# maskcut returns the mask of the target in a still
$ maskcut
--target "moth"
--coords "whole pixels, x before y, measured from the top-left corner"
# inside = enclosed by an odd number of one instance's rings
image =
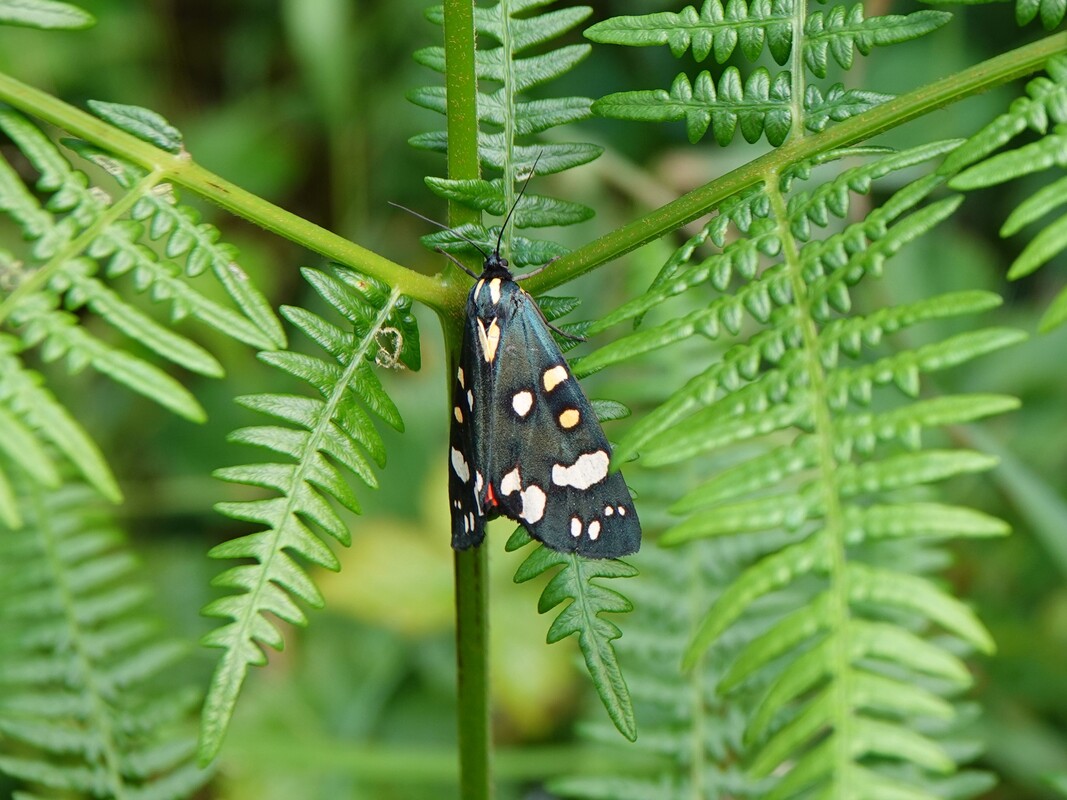
[[[611,448],[592,407],[569,368],[537,303],[517,282],[529,275],[514,277],[500,251],[501,236],[518,202],[505,217],[493,253],[487,253],[468,239],[485,257],[482,274],[476,276],[456,259],[444,253],[477,281],[467,297],[461,351],[453,385],[448,467],[453,549],[461,550],[481,544],[487,521],[503,515],[523,525],[532,537],[552,549],[593,558],[614,558],[636,552],[640,545],[640,523],[628,488],[620,472],[609,472]]]

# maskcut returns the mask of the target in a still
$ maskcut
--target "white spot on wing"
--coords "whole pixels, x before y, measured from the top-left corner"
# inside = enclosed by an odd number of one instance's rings
[[[604,508],[603,512],[605,516],[611,516],[614,512],[614,508],[609,505]]]
[[[451,465],[457,476],[465,483],[469,481],[470,477],[470,471],[462,453],[457,448],[451,448]]]
[[[474,399],[472,393],[469,389],[467,392],[467,397],[468,407],[472,412],[473,410]]]
[[[497,278],[490,281],[489,286],[492,302],[495,304],[499,302],[501,293],[500,287],[501,285],[501,280]]]
[[[545,371],[543,375],[543,384],[546,391],[550,391],[569,377],[566,368],[562,365],[557,365]]]
[[[458,423],[463,423],[463,415],[461,410],[459,406],[455,406],[454,409],[454,415]]]
[[[601,530],[601,524],[597,519],[589,523],[588,532],[590,539],[595,541],[598,537]]]
[[[620,516],[625,516],[627,512],[625,507],[620,505],[619,507],[618,505],[618,512]]]
[[[582,522],[577,516],[570,519],[570,532],[572,536],[576,538],[580,536],[582,531]]]
[[[476,494],[480,492],[483,485],[483,479],[482,474],[478,471],[476,471],[475,476],[475,490]]]
[[[539,487],[535,485],[531,485],[519,493],[522,500],[522,509],[519,515],[522,520],[532,524],[541,520],[544,515],[545,506],[547,498],[544,491]]]
[[[500,490],[501,494],[506,496],[521,489],[521,478],[519,468],[517,467],[505,475],[500,482]]]
[[[521,417],[525,417],[532,407],[533,403],[533,396],[531,392],[525,390],[516,393],[512,399],[513,410]]]
[[[558,486],[572,486],[580,490],[584,490],[606,478],[610,459],[606,451],[600,450],[581,455],[572,466],[566,467],[560,464],[553,465],[552,472],[552,482]]]
[[[464,372],[462,368],[463,367],[459,367],[457,371],[457,378],[460,386],[465,388],[464,380],[465,380]]]

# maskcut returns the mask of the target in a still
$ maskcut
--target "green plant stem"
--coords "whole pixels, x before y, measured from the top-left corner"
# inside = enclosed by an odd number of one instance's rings
[[[454,552],[456,615],[459,770],[459,796],[467,800],[489,800],[492,794],[491,751],[489,700],[487,546]],[[445,0],[443,9],[446,70],[446,103],[448,146],[448,176],[453,179],[467,179],[480,177],[480,162],[478,148],[477,82],[475,66],[475,29],[472,0]],[[446,396],[450,397],[453,378],[458,362],[463,302],[459,302],[447,313],[439,312],[451,368],[447,374]],[[480,213],[450,201],[449,220],[453,226],[480,221]],[[456,287],[466,287],[462,276],[455,268],[446,268],[445,276]]]
[[[531,278],[525,285],[534,295],[558,287],[604,263],[611,261],[703,215],[727,197],[759,183],[789,165],[826,151],[864,141],[880,133],[925,115],[931,111],[1031,74],[1043,67],[1048,58],[1067,49],[1067,33],[1059,33],[991,59],[898,97],[815,135],[798,138],[616,230],[562,257],[547,270]]]
[[[273,204],[218,176],[194,162],[187,151],[175,154],[164,151],[46,93],[22,83],[8,75],[0,73],[0,100],[36,118],[49,123],[74,136],[114,153],[151,172],[160,172],[165,180],[185,187],[235,214],[324,256],[381,280],[408,296],[436,309],[461,306],[460,291],[443,280],[410,270]]]
[[[491,797],[489,685],[488,648],[488,548],[484,545],[456,552],[454,556],[455,591],[457,622],[458,735],[460,784],[459,796],[467,800],[487,800]]]

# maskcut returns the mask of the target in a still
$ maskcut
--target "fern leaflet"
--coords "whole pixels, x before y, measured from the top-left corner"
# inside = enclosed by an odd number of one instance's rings
[[[997,185],[1030,174],[1062,166],[1067,157],[1067,56],[1055,56],[1046,66],[1047,75],[1034,78],[1026,86],[1026,96],[1015,101],[1009,109],[968,140],[944,167],[946,174],[971,164],[951,180],[953,188],[967,190]],[[1030,274],[1067,248],[1067,215],[1061,215],[1045,226],[1023,250],[1010,267],[1008,278],[1018,279]],[[1059,178],[1032,194],[1018,206],[1001,227],[1001,236],[1010,236],[1063,206],[1067,192],[1067,179]],[[1046,331],[1067,322],[1067,288],[1053,300],[1039,324],[1041,330]],[[1041,136],[1040,140],[985,157],[1028,129],[1034,130]]]
[[[266,448],[286,458],[284,462],[228,467],[215,473],[222,480],[270,490],[276,497],[218,504],[220,513],[262,527],[260,531],[216,546],[209,554],[216,559],[251,559],[253,563],[232,567],[217,577],[213,584],[236,591],[209,604],[203,613],[230,620],[206,636],[205,644],[225,651],[215,672],[205,706],[202,725],[201,758],[208,761],[217,752],[248,668],[266,663],[263,645],[281,649],[281,633],[265,615],[269,612],[290,624],[304,625],[307,619],[295,600],[302,600],[315,608],[322,607],[322,597],[298,559],[334,570],[340,565],[321,537],[323,533],[347,546],[351,534],[328,498],[357,514],[361,506],[339,467],[343,467],[373,489],[377,484],[372,465],[385,465],[385,448],[367,410],[398,430],[404,429],[398,411],[374,372],[375,363],[401,364],[416,370],[420,365],[418,330],[407,298],[369,278],[336,266],[330,273],[305,268],[303,274],[321,296],[351,327],[345,330],[300,307],[282,307],[283,315],[329,355],[329,360],[290,351],[261,353],[260,359],[312,386],[320,397],[272,394],[241,397],[240,404],[278,419],[285,424],[238,429],[231,440]]]

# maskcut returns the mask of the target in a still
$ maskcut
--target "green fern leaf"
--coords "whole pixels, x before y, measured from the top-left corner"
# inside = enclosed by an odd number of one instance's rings
[[[22,429],[31,431],[36,438],[42,439],[75,466],[84,478],[105,497],[113,502],[121,502],[122,493],[101,452],[89,436],[73,417],[44,386],[44,379],[37,373],[26,369],[17,355],[20,348],[15,340],[7,336],[0,336],[0,402],[21,424]],[[36,454],[40,452],[39,448],[25,447],[12,462],[36,478],[45,486],[51,486],[52,471],[47,468]],[[10,436],[17,436],[13,427]]]
[[[0,771],[31,789],[112,797],[176,798],[196,792],[210,776],[193,764],[194,740],[174,727],[195,708],[197,693],[175,687],[166,672],[187,650],[159,637],[154,622],[144,616],[147,589],[135,581],[135,564],[120,534],[93,508],[93,497],[83,485],[71,484],[60,490],[46,493],[20,486],[20,498],[28,516],[23,531],[0,531],[0,585],[8,596],[20,598],[0,610],[0,735],[15,746],[0,755]]]
[[[91,27],[96,21],[93,15],[77,6],[56,0],[0,0],[0,24],[29,27],[50,30],[76,30]]]
[[[1046,64],[1047,76],[1040,76],[1027,83],[1026,96],[1015,101],[1008,110],[964,143],[942,167],[943,174],[952,176],[951,186],[964,190],[988,187],[1027,175],[1060,167],[1067,153],[1067,58],[1059,54]],[[1067,248],[1067,216],[1061,216],[1048,224],[1026,245],[1009,270],[1009,278],[1016,279],[1029,275]],[[1063,203],[1064,179],[1058,179],[1029,196],[1008,218],[1001,230],[1001,236],[1014,235],[1027,225],[1058,209]],[[1067,290],[1056,297],[1040,322],[1041,330],[1049,330],[1067,321]],[[987,157],[992,152],[1002,147],[1029,128],[1042,135],[1037,141]],[[1063,3],[1058,3],[1057,17],[1063,17]]]
[[[748,61],[756,61],[766,42],[775,61],[780,65],[786,63],[791,45],[792,0],[757,0],[747,3],[742,0],[728,0],[724,7],[722,0],[706,0],[698,13],[692,5],[679,13],[661,12],[639,16],[619,16],[598,23],[585,30],[586,37],[600,43],[635,46],[668,45],[674,57],[680,57],[691,47],[695,61],[702,62],[712,53],[717,63],[724,63],[733,53],[739,43]]]
[[[917,11],[907,15],[891,15],[863,18],[863,4],[857,4],[846,10],[845,6],[835,6],[826,12],[816,10],[810,13],[805,20],[804,57],[806,66],[816,77],[823,78],[827,76],[828,53],[842,69],[849,69],[853,66],[854,49],[867,56],[874,46],[890,45],[912,40],[932,32],[948,23],[952,15],[946,12],[930,10]]]
[[[1016,0],[1015,10],[1017,24],[1021,26],[1028,24],[1036,18],[1040,19],[1042,26],[1047,30],[1054,30],[1063,20],[1067,4],[1062,0]]]
[[[169,124],[163,116],[151,110],[137,106],[124,105],[94,100],[89,100],[88,104],[92,111],[109,123],[159,148],[171,153],[179,153],[182,149],[182,134],[178,129]]]
[[[955,151],[959,142],[942,142],[915,151],[857,153],[866,163],[845,168],[807,189],[816,169],[835,162],[800,164],[721,204],[712,220],[670,258],[645,295],[607,317],[598,327],[660,311],[664,322],[638,329],[577,363],[576,371],[586,373],[701,336],[724,342],[704,364],[691,360],[702,348],[687,349],[688,382],[663,393],[661,403],[636,423],[614,450],[618,460],[643,452],[645,464],[682,466],[689,459],[713,454],[728,466],[702,485],[677,481],[661,488],[671,512],[684,516],[659,538],[668,548],[685,542],[687,555],[736,543],[748,556],[703,606],[682,662],[696,674],[708,663],[727,664],[718,689],[757,699],[737,750],[746,752],[751,778],[767,781],[758,797],[844,796],[936,797],[932,788],[965,757],[945,737],[959,715],[949,696],[970,682],[958,652],[993,647],[988,633],[971,611],[924,574],[938,563],[932,548],[948,538],[1004,536],[1007,525],[977,511],[927,499],[928,488],[951,477],[990,469],[996,459],[968,450],[923,449],[922,432],[927,429],[1015,408],[1014,399],[979,395],[918,400],[923,374],[955,366],[1021,340],[1020,331],[981,328],[897,348],[890,335],[924,323],[984,312],[1001,302],[988,292],[959,292],[861,314],[854,309],[854,287],[880,277],[892,255],[931,230],[960,206],[961,196],[930,199],[948,177],[935,171],[911,180],[858,222],[849,222],[851,193],[870,192],[876,181]],[[753,631],[750,623],[775,608],[763,628]],[[919,725],[919,720],[939,720],[941,728]]]
[[[619,593],[592,582],[599,578],[633,577],[638,571],[625,562],[611,559],[597,560],[584,559],[574,554],[562,553],[538,545],[517,570],[515,577],[517,583],[525,582],[557,567],[561,567],[544,589],[538,604],[539,613],[545,613],[564,603],[568,603],[552,623],[547,636],[548,643],[554,643],[574,634],[578,635],[580,648],[592,681],[616,729],[632,742],[637,738],[636,721],[628,689],[611,642],[622,635],[617,626],[599,615],[606,613],[625,613],[634,609],[629,600]],[[519,528],[508,543],[507,550],[515,550],[531,541],[525,533]]]
[[[514,217],[515,228],[573,224],[590,218],[593,211],[579,204],[531,194],[518,198],[516,183],[531,174],[548,175],[584,164],[598,157],[603,148],[592,144],[555,142],[532,145],[520,144],[516,139],[589,117],[590,100],[581,96],[527,101],[520,94],[569,72],[590,53],[590,45],[572,45],[549,49],[552,41],[582,22],[592,10],[584,6],[539,13],[548,0],[533,2],[509,2],[474,8],[475,28],[500,45],[475,51],[476,77],[498,83],[501,88],[478,92],[477,109],[479,123],[490,130],[479,133],[479,157],[483,166],[504,172],[500,179],[460,181],[431,178],[426,182],[439,196],[501,217],[518,202]],[[540,265],[566,252],[553,243],[527,240],[513,235],[510,228],[504,234],[502,248],[512,266]],[[447,230],[423,238],[423,243],[455,255],[472,255],[472,248]],[[421,88],[408,95],[413,102],[444,114],[446,93],[439,88]],[[445,72],[444,48],[431,46],[415,53],[418,62],[438,72]],[[416,147],[442,152],[448,150],[445,132],[433,132],[414,137],[410,142]],[[488,230],[465,226],[464,235],[476,242],[491,241],[491,250],[497,243]],[[443,8],[434,6],[426,14],[431,21],[443,25]]]
[[[250,563],[228,569],[215,579],[215,585],[238,590],[207,605],[204,614],[230,620],[203,639],[207,646],[224,648],[205,704],[201,734],[200,759],[209,761],[219,748],[248,668],[266,663],[263,646],[282,648],[281,634],[264,614],[270,613],[291,624],[304,625],[307,619],[297,600],[318,609],[324,600],[298,559],[334,570],[340,568],[336,557],[320,537],[319,530],[346,546],[351,541],[347,527],[329,499],[358,514],[360,505],[337,465],[347,468],[373,489],[378,484],[362,446],[376,463],[384,464],[385,449],[364,407],[400,431],[404,425],[370,365],[382,359],[383,339],[388,342],[387,363],[418,366],[418,336],[408,299],[368,278],[335,266],[331,274],[308,269],[302,272],[315,289],[352,327],[345,330],[302,308],[284,307],[283,314],[331,356],[332,361],[289,351],[261,353],[261,359],[311,385],[320,397],[314,398],[272,394],[240,398],[242,404],[295,426],[271,425],[240,429],[232,434],[232,440],[262,447],[287,458],[285,462],[229,467],[215,473],[222,480],[268,489],[276,495],[266,499],[220,503],[217,510],[233,518],[254,523],[262,530],[217,546],[208,554],[215,558],[253,559]]]

